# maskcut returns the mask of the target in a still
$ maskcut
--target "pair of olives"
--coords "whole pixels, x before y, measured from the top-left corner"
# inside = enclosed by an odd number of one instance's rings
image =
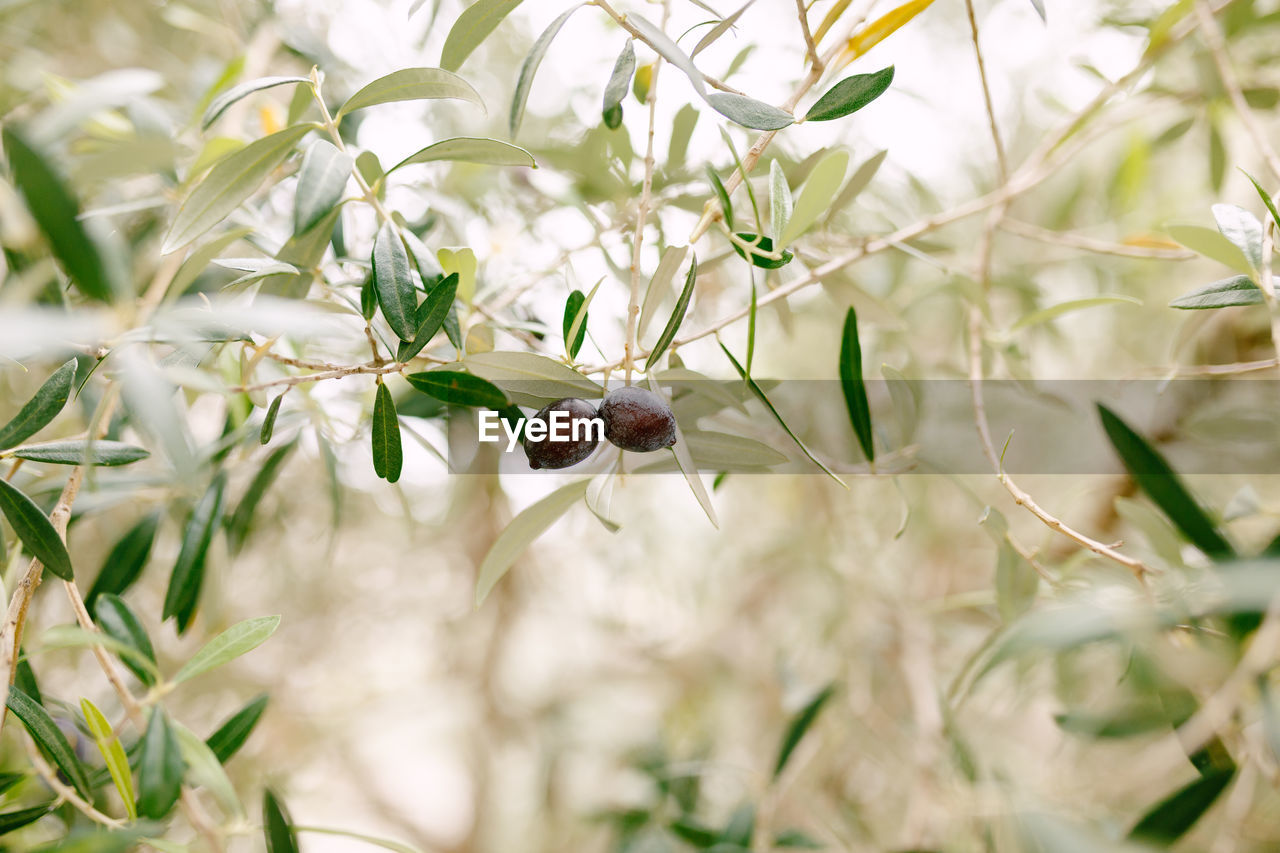
[[[614,390],[605,397],[598,409],[580,398],[564,398],[545,407],[531,417],[547,423],[548,428],[539,440],[525,439],[524,448],[531,468],[559,469],[574,465],[588,458],[599,443],[599,429],[593,426],[596,418],[603,422],[604,437],[613,444],[625,450],[637,452],[652,452],[674,445],[677,441],[675,416],[659,394],[634,386],[626,386]],[[569,414],[570,440],[551,440],[551,415],[559,410]]]

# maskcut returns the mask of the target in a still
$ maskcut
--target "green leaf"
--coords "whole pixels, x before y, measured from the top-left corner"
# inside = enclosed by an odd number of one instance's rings
[[[79,201],[46,157],[30,145],[11,124],[6,124],[0,131],[13,184],[21,193],[33,218],[47,238],[54,256],[61,262],[69,277],[86,296],[103,301],[110,301],[116,288],[97,243],[91,237],[79,215]]]
[[[176,737],[163,709],[156,707],[152,712],[142,739],[138,762],[138,795],[137,812],[141,817],[160,820],[168,814],[179,798],[185,765]]]
[[[184,633],[194,616],[199,600],[205,569],[207,553],[215,531],[221,523],[223,511],[223,497],[226,481],[225,473],[219,472],[194,509],[186,526],[182,543],[168,586],[162,612],[162,619],[175,618],[179,634]]]
[[[225,721],[206,741],[207,745],[220,762],[225,763],[238,752],[254,730],[267,706],[269,698],[266,693],[255,698]]]
[[[770,236],[774,243],[778,243],[791,217],[793,209],[793,201],[788,183],[779,161],[775,159],[770,162]]]
[[[521,0],[477,0],[460,15],[447,35],[441,58],[441,67],[455,72],[466,59],[490,34],[506,16],[520,4]]]
[[[1130,839],[1162,845],[1170,845],[1185,834],[1214,803],[1230,783],[1235,773],[1235,767],[1214,768],[1188,784],[1157,804],[1141,818],[1128,835]]]
[[[1002,618],[1006,623],[1012,621],[1029,609],[1035,598],[1039,582],[1039,575],[1031,564],[1017,552],[1006,539],[999,543],[996,572],[996,592],[997,608]]]
[[[335,121],[354,111],[379,104],[409,100],[436,99],[452,99],[468,101],[484,109],[483,101],[473,87],[463,79],[450,71],[437,68],[419,67],[399,70],[377,79],[360,89],[345,102],[334,117]]]
[[[1264,303],[1264,294],[1249,275],[1239,275],[1217,281],[1187,293],[1170,302],[1170,307],[1189,310],[1244,306]]]
[[[69,440],[19,447],[8,452],[13,456],[28,460],[53,464],[82,465],[86,464],[109,467],[129,464],[149,457],[151,453],[143,448],[116,441],[104,440]]]
[[[62,579],[70,581],[74,579],[73,569],[65,544],[49,518],[32,500],[5,480],[0,480],[0,509],[29,553],[40,561],[48,569]]]
[[[582,5],[575,5],[556,18],[539,36],[521,66],[510,109],[508,127],[510,136],[515,139],[523,118],[529,92],[536,72],[552,41],[569,18]]]
[[[756,816],[754,806],[748,802],[736,808],[720,835],[716,845],[710,849],[719,853],[727,853],[731,850],[748,850],[755,828]]]
[[[733,210],[730,196],[717,173],[711,166],[707,164],[706,173],[721,206],[723,220],[727,228],[733,229]]]
[[[327,141],[320,139],[312,143],[303,156],[295,194],[294,231],[296,235],[305,233],[327,216],[339,201],[350,177],[353,164],[352,158]]]
[[[94,602],[94,618],[102,632],[137,653],[137,658],[131,655],[121,656],[122,663],[148,688],[156,683],[156,659],[153,647],[143,625],[123,599],[111,593],[104,593]]]
[[[375,238],[372,256],[372,264],[375,288],[383,314],[392,329],[402,340],[412,342],[416,336],[415,314],[417,305],[416,292],[410,272],[408,256],[404,246],[392,223],[388,221],[381,226]]]
[[[801,740],[814,723],[818,715],[835,691],[835,684],[829,684],[820,691],[791,719],[783,738],[773,772],[774,779],[779,776]]]
[[[208,106],[201,121],[201,131],[206,130],[234,103],[255,92],[282,85],[294,83],[310,84],[308,78],[293,76],[271,76],[248,81],[228,89],[216,97]]]
[[[773,448],[760,442],[740,436],[720,432],[699,430],[683,431],[683,438],[687,443],[693,458],[700,468],[718,471],[738,470],[758,471],[762,468],[787,462],[787,457]]]
[[[660,358],[673,341],[684,319],[691,300],[696,281],[698,265],[696,251],[692,256],[691,265],[686,276],[686,280],[672,313],[667,323],[646,360],[646,372],[650,365],[655,365]]]
[[[468,248],[452,249],[442,248],[437,250],[437,259],[443,271],[446,275],[455,273],[459,275],[458,296],[469,305],[474,295],[478,262],[472,249]]]
[[[702,51],[714,43],[732,28],[737,21],[753,4],[756,0],[747,0],[735,12],[723,18],[701,38],[689,55],[691,59],[696,57]],[[726,78],[731,75],[726,73]]]
[[[155,512],[142,518],[116,542],[106,558],[85,599],[86,608],[92,612],[98,597],[107,593],[123,594],[137,579],[147,562],[159,524],[160,514]]]
[[[425,147],[410,155],[388,170],[388,174],[408,165],[442,161],[470,162],[483,165],[537,167],[533,155],[523,148],[495,139],[479,137],[456,137],[439,141]]]
[[[187,784],[193,787],[202,787],[212,793],[222,809],[227,815],[243,817],[244,809],[220,761],[207,744],[187,728],[175,722],[172,726],[186,770],[184,775]]]
[[[475,606],[479,607],[497,582],[501,579],[524,550],[568,510],[574,504],[583,498],[590,480],[582,479],[561,488],[517,514],[497,538],[481,563],[475,591]]]
[[[4,794],[19,783],[24,781],[29,777],[27,773],[17,772],[0,772],[0,794]]]
[[[1253,176],[1242,169],[1240,170],[1251,182],[1270,214],[1274,223],[1280,228],[1280,211],[1278,211],[1272,198]]]
[[[1139,305],[1143,304],[1141,300],[1130,296],[1122,295],[1106,295],[1067,301],[1032,312],[1021,317],[1010,327],[1010,332],[1051,321],[1068,313],[1089,308],[1118,304],[1130,304]]]
[[[399,425],[391,393],[385,384],[378,383],[372,418],[371,443],[374,468],[377,475],[391,483],[396,483],[402,471],[403,455]]]
[[[706,87],[702,76],[688,56],[658,27],[637,13],[630,13],[627,17],[628,22],[643,36],[645,40],[656,52],[673,65],[683,71],[700,97],[707,99]]]
[[[406,363],[417,355],[443,326],[454,303],[459,283],[458,273],[450,273],[432,288],[426,299],[415,310],[415,320],[416,330],[413,342],[400,342],[397,351],[397,362]]]
[[[778,269],[790,262],[794,257],[793,253],[787,250],[782,250],[778,258],[769,257],[762,253],[770,253],[774,251],[774,242],[768,237],[747,232],[738,232],[736,236],[755,247],[750,254],[736,242],[732,244],[736,253],[745,259],[749,260],[754,266],[765,269]]]
[[[872,463],[875,457],[874,440],[870,411],[862,368],[862,357],[855,309],[851,306],[846,313],[843,329],[839,368],[842,390],[851,424],[867,461]]]
[[[42,385],[36,393],[10,421],[0,428],[0,449],[5,449],[19,444],[45,427],[61,412],[67,401],[74,383],[77,366],[76,359],[71,359],[58,368]]]
[[[505,393],[499,388],[483,378],[459,371],[437,370],[407,375],[406,380],[416,389],[429,396],[450,404],[471,407],[484,407],[497,410],[506,406],[509,402]]]
[[[9,833],[33,823],[51,812],[58,801],[52,800],[41,805],[31,807],[8,812],[0,813],[0,835]]]
[[[1241,273],[1252,274],[1252,268],[1242,252],[1237,247],[1215,230],[1195,225],[1168,225],[1163,229],[1171,238],[1183,246],[1205,257],[1219,262]]]
[[[824,845],[797,829],[789,829],[778,833],[773,842],[775,847],[791,849],[807,849],[812,850],[823,849]]]
[[[100,647],[113,653],[123,661],[131,662],[150,674],[153,681],[158,680],[160,674],[154,663],[148,659],[132,645],[121,641],[100,630],[86,630],[74,624],[65,624],[51,627],[41,634],[38,647],[32,653],[37,654],[56,649],[73,648],[93,648]],[[28,692],[24,686],[24,692]]]
[[[793,441],[808,458],[829,476],[843,487],[848,488],[844,481],[824,463],[816,457],[797,435],[793,432],[767,397],[762,388],[752,379],[748,375],[743,367],[726,347],[720,342],[721,348],[751,392],[765,407],[776,421]]]
[[[1167,731],[1170,724],[1168,717],[1159,705],[1150,703],[1146,705],[1139,704],[1098,713],[1071,711],[1055,714],[1055,722],[1066,732],[1094,739],[1122,739],[1150,733],[1156,731]]]
[[[603,396],[603,387],[567,365],[535,353],[502,351],[469,355],[463,363],[470,372],[486,379],[507,391],[554,399],[569,397],[599,398]]]
[[[1211,558],[1222,559],[1234,556],[1234,550],[1201,507],[1193,498],[1162,456],[1113,412],[1101,404],[1097,405],[1105,432],[1135,482],[1166,515],[1190,542]]]
[[[807,121],[829,121],[849,115],[865,107],[885,92],[889,87],[894,77],[894,65],[872,73],[854,75],[840,81],[823,95],[810,109],[805,117]]]
[[[766,103],[742,95],[725,92],[715,92],[707,96],[707,101],[717,112],[744,127],[761,130],[778,130],[793,124],[795,120],[790,113]]]
[[[190,243],[221,221],[254,193],[266,177],[289,156],[298,141],[312,129],[312,125],[298,125],[280,131],[258,140],[217,162],[183,202],[165,239],[162,252],[166,254]]]
[[[839,150],[826,154],[812,169],[796,202],[791,220],[783,235],[779,248],[789,245],[808,230],[828,208],[843,182],[849,159],[847,152]]]
[[[16,686],[11,686],[8,695],[7,706],[22,723],[40,750],[65,776],[80,795],[87,800],[92,800],[92,793],[84,769],[64,735],[44,708]]]
[[[397,841],[368,835],[347,830],[325,827],[303,826],[294,826],[295,831],[344,837],[352,839],[399,853],[424,853],[420,849]]]
[[[675,819],[668,825],[668,829],[681,840],[700,850],[711,848],[717,843],[719,832],[691,816],[687,815]]]
[[[124,805],[129,818],[134,821],[138,818],[135,802],[135,796],[132,775],[127,756],[119,739],[102,713],[88,698],[82,698],[81,707],[88,728],[104,760],[105,764]]]
[[[565,343],[566,355],[571,360],[575,358],[585,340],[587,312],[583,308],[586,298],[582,291],[575,289],[569,295],[566,300],[562,322],[562,332]],[[580,322],[578,320],[580,313],[582,318]]]
[[[688,246],[667,246],[663,251],[657,268],[647,287],[638,324],[637,337],[643,338],[656,310],[668,292],[677,270],[688,253]]]
[[[171,680],[175,684],[183,682],[227,663],[256,648],[268,639],[277,629],[281,620],[280,616],[274,615],[245,620],[234,625],[213,639],[195,654]]]
[[[268,788],[263,794],[263,829],[266,843],[267,853],[299,853],[295,830],[284,806]]]
[[[272,437],[274,428],[281,404],[284,397],[284,391],[271,400],[263,420],[259,435],[259,440],[261,445],[268,445]]]
[[[692,454],[692,448],[677,420],[676,427],[677,442],[669,448],[681,472],[696,500],[713,527],[719,528],[717,515]],[[649,387],[654,393],[660,393],[660,387],[651,374],[645,377]]]
[[[630,86],[630,82],[636,68],[636,59],[632,40],[628,38],[616,61],[610,77],[606,85],[603,97],[602,118],[606,126],[613,130],[622,124],[623,112],[622,103]]]
[[[275,480],[285,460],[297,444],[296,439],[288,444],[273,451],[259,469],[240,501],[227,526],[229,544],[233,553],[238,552],[247,537],[254,512],[268,489]]]
[[[1252,213],[1238,206],[1229,204],[1214,204],[1212,211],[1220,233],[1234,246],[1239,249],[1254,272],[1262,268],[1262,225]]]

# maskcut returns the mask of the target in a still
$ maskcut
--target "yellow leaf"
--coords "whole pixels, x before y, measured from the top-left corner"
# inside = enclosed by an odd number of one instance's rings
[[[264,134],[269,135],[283,129],[279,114],[279,110],[272,105],[265,104],[259,107],[259,118]]]
[[[859,30],[848,42],[836,64],[839,68],[866,54],[869,50],[899,29],[932,4],[934,0],[909,0]]]
[[[838,0],[835,4],[824,17],[821,23],[813,35],[815,43],[821,42],[823,38],[840,17],[841,17],[851,4],[851,0]]]
[[[1145,248],[1177,250],[1183,248],[1180,244],[1152,235],[1139,234],[1126,237],[1121,241],[1123,245]]]

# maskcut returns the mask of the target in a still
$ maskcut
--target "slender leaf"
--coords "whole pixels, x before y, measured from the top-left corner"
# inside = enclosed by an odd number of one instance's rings
[[[403,454],[399,424],[393,399],[389,390],[384,383],[378,383],[372,418],[371,440],[374,469],[378,476],[393,484],[398,480],[402,470]]]
[[[27,551],[58,577],[69,581],[74,579],[72,564],[64,542],[48,516],[28,497],[7,481],[0,479],[0,510],[7,519]]]
[[[227,534],[232,553],[239,551],[247,537],[255,510],[268,489],[277,477],[284,462],[296,445],[296,439],[288,444],[274,450],[267,458],[253,478],[236,508],[227,526]]]
[[[1252,213],[1238,206],[1229,204],[1214,204],[1212,210],[1219,232],[1240,251],[1255,272],[1262,268],[1262,225]]]
[[[794,255],[791,251],[781,250],[778,258],[770,257],[766,253],[773,253],[775,249],[775,244],[770,238],[757,234],[746,232],[738,232],[736,236],[753,247],[749,252],[735,241],[732,245],[738,255],[750,261],[753,266],[765,269],[778,269],[786,265],[793,259]]]
[[[206,130],[234,103],[255,92],[282,85],[294,83],[311,84],[307,78],[295,76],[275,76],[259,78],[237,85],[223,92],[211,101],[201,120],[201,130]]]
[[[829,121],[849,115],[863,108],[887,91],[894,77],[894,65],[876,72],[851,76],[840,81],[823,95],[810,109],[805,117],[807,121]]]
[[[1047,23],[1047,18],[1043,0],[1029,0],[1029,1],[1043,22]]]
[[[71,359],[58,368],[42,385],[35,394],[10,421],[0,428],[0,450],[20,444],[50,423],[64,408],[74,384],[77,365],[76,359]]]
[[[353,164],[352,158],[329,142],[323,139],[314,141],[304,154],[299,172],[294,211],[294,234],[304,234],[328,215],[339,201],[350,177]]]
[[[64,775],[79,794],[87,800],[92,798],[91,789],[83,767],[63,733],[42,706],[15,685],[10,687],[7,702],[7,706],[24,726],[40,750]]]
[[[129,818],[133,821],[137,819],[133,779],[127,756],[119,739],[102,713],[89,699],[85,698],[81,700],[81,707],[88,728],[104,760],[105,764],[124,805]]]
[[[51,812],[57,803],[55,799],[41,805],[0,813],[0,836],[12,832],[33,823]]]
[[[732,28],[737,21],[753,4],[756,0],[747,0],[736,11],[720,20],[716,25],[701,38],[689,55],[691,59],[696,58],[697,55],[716,41]]]
[[[573,13],[582,6],[576,4],[556,18],[540,35],[522,64],[515,89],[510,110],[508,127],[510,136],[514,139],[517,135],[525,111],[528,95],[538,68],[554,38]]]
[[[636,66],[636,59],[632,40],[629,37],[615,62],[613,70],[605,88],[603,97],[602,118],[607,127],[614,130],[621,125],[623,117],[622,103],[624,99]]]
[[[281,616],[273,615],[246,620],[236,624],[217,636],[196,653],[171,680],[175,684],[183,682],[227,663],[256,648],[268,639],[277,629],[281,620]]]
[[[384,316],[394,332],[404,341],[413,342],[416,335],[415,314],[417,305],[416,292],[410,272],[408,256],[403,243],[391,222],[385,222],[375,236],[372,259],[375,290]]]
[[[739,94],[724,92],[715,92],[707,96],[707,101],[717,112],[744,127],[761,130],[778,130],[793,124],[795,120],[791,113],[768,104]]]
[[[849,40],[842,54],[843,58],[850,60],[864,55],[873,47],[891,35],[931,5],[934,0],[909,0],[863,27]]]
[[[683,287],[671,316],[646,360],[646,371],[656,363],[673,341],[683,321],[692,297],[697,275],[697,257],[695,252],[692,256],[691,264]]]
[[[730,851],[748,851],[755,830],[756,816],[754,805],[745,802],[733,812],[729,820],[717,839],[717,844],[710,849],[716,853],[730,853]]]
[[[632,13],[627,16],[628,22],[638,31],[655,51],[670,63],[684,72],[701,98],[707,99],[706,87],[702,75],[697,69],[691,59],[659,28],[637,13]]]
[[[389,174],[405,166],[429,162],[448,161],[466,162],[486,165],[536,167],[536,162],[532,154],[523,148],[500,140],[478,137],[455,137],[433,143],[408,156],[388,170]]]
[[[1197,778],[1156,805],[1142,817],[1129,834],[1130,839],[1168,846],[1185,834],[1214,803],[1230,783],[1235,773],[1235,767],[1216,768]]]
[[[575,290],[567,300],[563,324],[563,333],[566,344],[567,355],[570,360],[575,359],[585,339],[589,307],[604,280],[603,276],[583,298],[581,292]],[[579,296],[574,306],[569,303],[574,300],[574,292]],[[574,342],[570,348],[570,341]]]
[[[110,593],[103,593],[96,601],[94,607],[94,617],[100,629],[108,636],[134,651],[136,655],[121,656],[122,663],[146,686],[153,686],[156,682],[156,659],[153,647],[143,625],[122,598]]]
[[[1248,178],[1263,202],[1271,216],[1274,223],[1280,228],[1280,211],[1278,211],[1272,198],[1253,176],[1242,169],[1242,173]]]
[[[484,109],[483,101],[471,85],[450,71],[437,68],[418,67],[398,70],[371,82],[356,92],[344,103],[335,116],[336,121],[345,115],[357,110],[380,104],[409,100],[436,99],[451,99],[468,101]]]
[[[181,724],[174,722],[172,726],[186,770],[184,776],[187,784],[205,789],[212,793],[225,813],[229,815],[243,817],[244,809],[219,759],[205,742]]]
[[[791,220],[783,235],[779,248],[784,248],[807,231],[828,208],[843,182],[849,159],[847,152],[838,149],[826,155],[811,170],[796,202]]]
[[[214,533],[221,523],[226,476],[220,471],[196,505],[187,523],[178,557],[171,575],[162,610],[162,619],[176,619],[179,634],[184,633],[194,616],[198,604],[205,571],[206,558]]]
[[[268,788],[263,794],[263,828],[266,844],[267,853],[299,853],[296,835],[292,822],[283,804]]]
[[[788,183],[779,161],[775,159],[770,162],[770,237],[776,245],[779,241],[791,217],[793,209],[793,201]]]
[[[281,404],[284,397],[284,391],[272,399],[265,414],[264,419],[259,434],[259,440],[261,445],[268,445],[273,435],[274,428]]]
[[[432,288],[426,299],[415,310],[415,336],[412,342],[400,342],[397,352],[397,362],[406,363],[419,353],[443,326],[448,317],[456,296],[459,282],[458,273],[450,273]]]
[[[870,411],[862,367],[862,356],[855,309],[851,306],[846,314],[843,330],[839,369],[840,378],[849,418],[859,443],[868,462],[873,462],[875,457],[874,440]]]
[[[603,397],[603,390],[600,385],[567,365],[538,354],[522,352],[495,351],[470,355],[462,362],[470,372],[484,378],[506,390],[555,399],[574,396],[588,398]]]
[[[479,607],[492,589],[526,548],[557,520],[574,504],[583,498],[590,480],[582,479],[561,488],[517,514],[497,538],[480,565],[475,592],[475,606]]]
[[[79,203],[72,191],[45,156],[33,146],[9,123],[0,129],[0,133],[14,186],[20,191],[32,216],[48,240],[51,249],[79,290],[89,297],[103,301],[110,301],[116,288],[110,269],[97,244],[91,237],[79,215]]]
[[[158,707],[153,709],[142,739],[138,762],[138,792],[137,813],[142,817],[157,820],[164,818],[174,806],[180,794],[185,765],[177,739],[164,711]]]
[[[255,698],[225,721],[206,741],[207,745],[220,762],[225,763],[236,754],[253,732],[266,708],[269,700],[266,693]]]
[[[669,290],[675,275],[689,250],[689,246],[668,246],[663,250],[658,266],[651,279],[645,293],[638,325],[637,337],[643,338],[656,310]]]
[[[1162,456],[1149,444],[1113,412],[1099,403],[1098,408],[1105,432],[1135,482],[1169,518],[1188,540],[1208,556],[1216,559],[1231,558],[1234,554],[1234,550],[1205,512],[1190,494]]]
[[[829,476],[843,487],[848,488],[844,481],[824,463],[815,456],[807,446],[790,428],[770,401],[763,390],[746,372],[742,366],[727,348],[721,343],[721,348],[751,392],[765,407],[776,421],[793,441],[808,458]]]
[[[1173,240],[1192,251],[1223,264],[1243,274],[1251,274],[1253,270],[1249,262],[1237,247],[1215,230],[1195,225],[1168,225],[1163,229]]]
[[[730,196],[717,173],[709,164],[706,168],[706,173],[720,203],[723,221],[728,229],[733,230],[733,210]]]
[[[521,0],[476,0],[460,15],[447,35],[441,58],[441,67],[455,72],[466,59],[490,34],[506,16],[520,4]]]
[[[124,593],[136,580],[145,566],[153,544],[160,520],[160,514],[156,512],[144,516],[117,541],[106,558],[85,599],[86,608],[92,612],[99,596],[110,593],[119,595]]]
[[[774,767],[773,774],[774,779],[779,776],[801,740],[812,726],[820,712],[835,691],[835,684],[829,684],[816,694],[792,719],[784,735]]]
[[[183,202],[165,239],[162,251],[166,254],[190,243],[221,221],[257,190],[265,178],[288,157],[298,142],[313,128],[309,125],[298,125],[280,131],[258,140],[217,162]]]
[[[483,378],[459,371],[438,370],[407,375],[406,379],[416,389],[429,396],[450,404],[471,407],[483,407],[497,410],[505,407],[509,402],[505,393],[499,388]]]
[[[751,275],[750,288],[750,297],[748,309],[748,324],[746,362],[745,369],[749,376],[751,373],[754,356],[756,335],[758,303],[757,290],[754,275]]]
[[[1021,317],[1010,327],[1010,332],[1051,321],[1068,313],[1089,308],[1120,304],[1128,304],[1141,305],[1142,301],[1134,297],[1123,295],[1106,295],[1067,301],[1032,312]]]
[[[53,464],[80,465],[85,464],[108,467],[125,465],[150,457],[149,451],[137,446],[111,440],[69,440],[19,447],[9,451],[13,456],[28,460]]]
[[[399,853],[424,853],[420,849],[401,842],[346,830],[326,827],[302,826],[295,826],[294,831],[344,837],[359,841],[372,846],[379,847]]]
[[[158,680],[160,675],[158,668],[131,644],[121,641],[100,630],[87,630],[73,624],[52,626],[40,635],[38,646],[32,653],[37,654],[50,650],[68,648],[86,648],[91,649],[100,647],[113,653],[123,661],[129,661],[149,673],[152,680]]]
[[[1264,303],[1264,295],[1255,282],[1248,275],[1240,275],[1217,281],[1187,293],[1170,302],[1171,307],[1190,310],[1245,306]]]
[[[713,527],[719,528],[717,515],[692,454],[692,446],[676,421],[676,443],[669,448],[677,464],[691,491]],[[648,373],[646,380],[651,391],[657,394],[661,393],[657,380],[653,377],[652,373]]]

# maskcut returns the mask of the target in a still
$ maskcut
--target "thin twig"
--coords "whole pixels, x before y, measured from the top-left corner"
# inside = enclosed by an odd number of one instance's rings
[[[340,378],[353,375],[375,375],[379,376],[391,373],[399,373],[408,368],[408,364],[399,362],[379,365],[363,364],[337,367],[315,373],[285,377],[249,385],[233,386],[227,389],[229,393],[247,393],[277,387],[287,387],[330,379]]]
[[[628,21],[626,15],[618,13],[606,0],[589,0],[590,5],[594,5],[600,8],[616,21],[622,28],[635,38],[653,49],[661,56],[661,51],[658,51],[644,34]],[[709,85],[719,90],[733,94],[744,95],[741,91],[718,79],[704,73],[698,72],[703,80]]]
[[[819,71],[823,70],[823,63],[817,52],[817,47],[810,28],[805,0],[795,0],[797,8],[798,19],[803,35],[806,47],[806,54],[809,65]]]
[[[980,46],[979,32],[972,0],[964,0],[971,33],[971,40],[976,59],[986,111],[996,154],[999,177],[1002,183],[1007,180],[1008,170],[1007,159],[998,126],[984,61]]]
[[[56,772],[48,763],[36,748],[32,739],[28,738],[23,741],[29,759],[42,779],[57,795],[59,799],[70,804],[96,823],[115,829],[122,828],[127,824],[123,821],[109,816],[98,810],[80,796],[77,791],[60,780]]]
[[[1183,261],[1199,257],[1194,253],[1186,249],[1138,246],[1106,241],[1074,233],[1057,231],[1005,217],[999,224],[1000,229],[1016,235],[1047,244],[1082,250],[1098,254],[1141,259]]]

